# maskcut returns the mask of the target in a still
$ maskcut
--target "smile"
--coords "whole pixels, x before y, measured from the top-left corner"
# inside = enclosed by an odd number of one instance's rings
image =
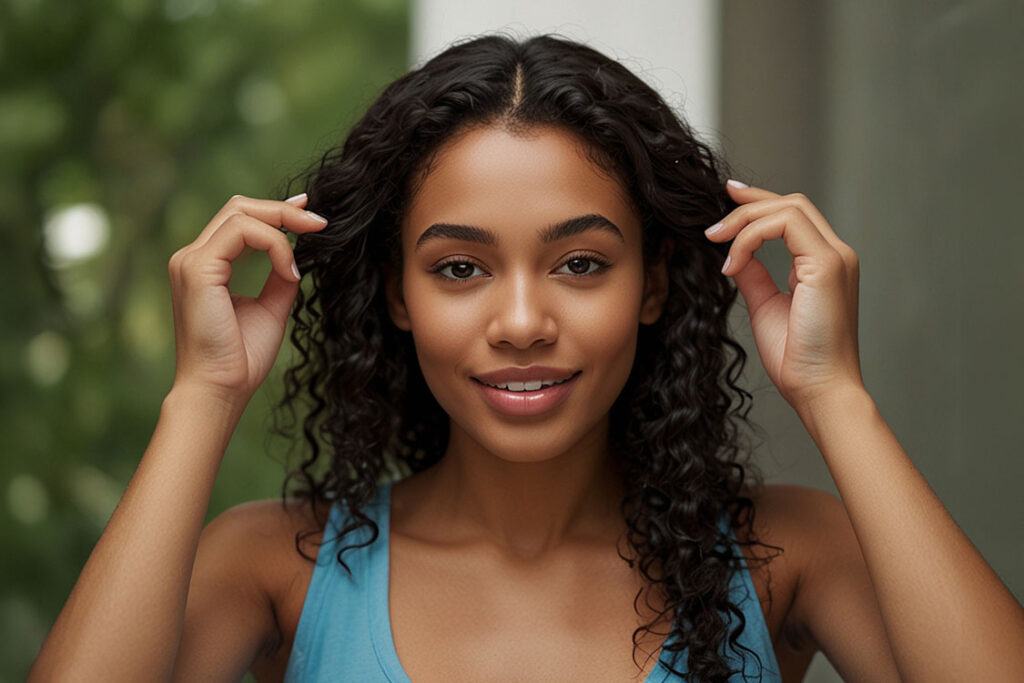
[[[560,379],[524,381],[518,382],[514,381],[504,382],[492,385],[473,378],[473,382],[488,405],[497,412],[512,416],[530,416],[539,415],[550,411],[565,401],[578,383],[579,371],[567,378]]]

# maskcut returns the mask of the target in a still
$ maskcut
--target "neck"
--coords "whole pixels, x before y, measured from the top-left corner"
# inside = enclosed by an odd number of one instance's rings
[[[537,559],[557,550],[583,544],[603,543],[617,538],[622,526],[619,506],[623,495],[622,481],[614,470],[608,445],[607,419],[603,426],[594,430],[565,453],[539,461],[513,462],[488,452],[461,431],[453,429],[446,454],[439,463],[423,474],[422,510],[428,510],[432,528],[441,530],[449,542],[460,544],[486,544],[518,560]]]

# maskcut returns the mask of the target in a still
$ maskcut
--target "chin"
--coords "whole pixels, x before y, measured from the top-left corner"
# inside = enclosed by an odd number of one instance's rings
[[[508,463],[521,464],[547,462],[555,459],[566,452],[562,449],[526,449],[521,446],[517,447],[503,445],[490,448],[485,447],[483,448],[496,458]]]
[[[459,440],[455,447],[468,447],[482,450],[501,460],[511,463],[537,463],[553,460],[573,450],[585,442],[592,440],[596,428],[604,435],[607,430],[599,429],[600,419],[597,425],[591,425],[581,432],[578,421],[573,427],[566,424],[565,420],[548,420],[527,424],[494,426],[490,425],[466,430],[453,419],[451,435]]]

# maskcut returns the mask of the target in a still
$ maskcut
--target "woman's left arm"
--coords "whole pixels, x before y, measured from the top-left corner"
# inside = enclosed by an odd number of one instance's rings
[[[746,302],[758,351],[770,378],[797,413],[820,450],[839,491],[866,565],[891,649],[902,678],[915,681],[961,680],[1024,681],[1024,610],[957,525],[898,442],[863,385],[860,371],[857,332],[859,264],[855,252],[840,240],[819,211],[801,193],[782,196],[760,188],[735,186],[730,180],[729,193],[740,206],[723,219],[718,230],[708,229],[708,239],[717,242],[733,241],[723,273],[733,277]],[[788,293],[781,292],[753,253],[768,239],[782,238],[793,257]]]

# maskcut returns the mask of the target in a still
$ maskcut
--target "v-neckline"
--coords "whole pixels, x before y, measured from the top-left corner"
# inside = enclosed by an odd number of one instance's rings
[[[369,560],[364,566],[368,575],[363,577],[369,589],[365,592],[372,644],[379,663],[391,683],[413,683],[403,668],[398,656],[391,626],[389,594],[390,568],[390,530],[392,481],[380,485],[374,505],[379,509],[376,518],[379,530],[379,536],[369,549]],[[664,679],[655,677],[659,671],[667,671],[658,665],[663,663],[668,664],[669,654],[664,648],[676,635],[673,627],[663,644],[657,661],[642,683],[655,683]]]

